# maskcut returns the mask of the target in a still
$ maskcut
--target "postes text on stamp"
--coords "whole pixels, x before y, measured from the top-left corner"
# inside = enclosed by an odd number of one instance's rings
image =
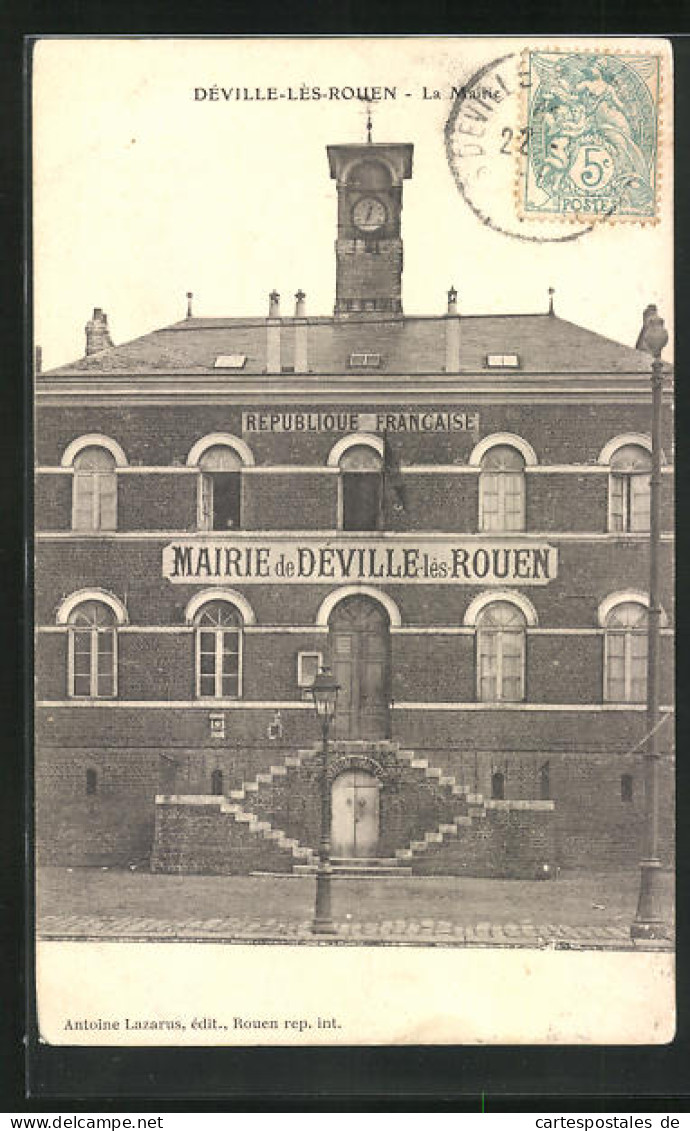
[[[529,50],[524,57],[524,126],[527,143],[520,155],[517,200],[519,214],[525,218],[550,217],[583,220],[655,220],[658,194],[658,154],[661,90],[660,59],[654,55]]]

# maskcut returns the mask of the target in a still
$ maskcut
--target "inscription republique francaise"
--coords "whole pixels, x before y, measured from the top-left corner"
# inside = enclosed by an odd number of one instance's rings
[[[350,432],[363,431],[375,433],[387,432],[396,433],[477,432],[479,428],[479,413],[473,412],[440,410],[363,413],[355,411],[338,411],[324,412],[300,411],[268,411],[246,412],[242,414],[242,432]]]

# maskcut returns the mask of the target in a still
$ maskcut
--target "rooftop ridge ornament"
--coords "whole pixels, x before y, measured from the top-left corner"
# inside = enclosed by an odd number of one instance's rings
[[[192,308],[193,292],[186,292],[187,304],[187,312],[186,317],[190,319],[193,315]]]
[[[373,127],[372,106],[372,102],[370,98],[366,98],[364,101],[366,105],[366,144],[373,144]]]

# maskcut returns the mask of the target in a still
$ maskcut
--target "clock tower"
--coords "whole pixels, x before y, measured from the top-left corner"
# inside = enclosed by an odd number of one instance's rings
[[[338,198],[338,223],[336,244],[336,295],[334,313],[337,318],[374,313],[402,316],[401,286],[403,263],[401,224],[403,180],[411,177],[413,145],[408,143],[384,144],[368,143],[327,146],[331,178],[336,179]]]

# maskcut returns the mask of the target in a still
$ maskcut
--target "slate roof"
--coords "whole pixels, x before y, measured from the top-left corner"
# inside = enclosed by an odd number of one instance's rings
[[[487,354],[517,354],[520,360],[519,372],[536,374],[621,373],[650,372],[650,355],[611,340],[551,314],[462,316],[460,320],[461,373],[493,372],[507,374],[508,370],[487,370]],[[245,354],[247,359],[243,369],[225,371],[230,373],[261,374],[266,372],[266,318],[189,318],[121,345],[116,345],[49,372],[51,377],[86,373],[149,374],[176,373],[192,375],[225,372],[214,365],[220,355]],[[380,353],[381,368],[370,372],[398,374],[438,374],[444,372],[446,317],[415,317],[395,318],[370,316],[362,319],[307,318],[308,371],[316,376],[349,373],[351,353]],[[295,319],[281,319],[281,364],[285,373],[294,365]]]

